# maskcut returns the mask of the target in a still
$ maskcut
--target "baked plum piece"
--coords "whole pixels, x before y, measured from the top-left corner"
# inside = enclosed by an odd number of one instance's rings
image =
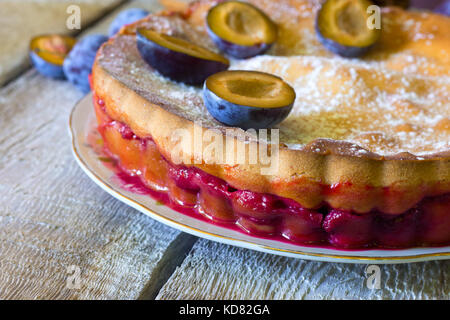
[[[228,59],[203,47],[194,44],[183,39],[156,32],[149,29],[139,28],[137,31],[137,47],[142,58],[151,66],[163,75],[173,80],[188,84],[197,85],[203,83],[207,77],[215,73],[228,69],[229,65]]]
[[[344,57],[356,57],[364,54],[376,43],[379,38],[381,29],[376,27],[370,28],[368,24],[372,12],[367,10],[373,3],[367,0],[328,0],[322,6],[317,15],[315,28],[319,40],[328,50]]]
[[[204,102],[208,110],[213,117],[220,122],[230,126],[236,126],[245,129],[253,128],[256,129],[267,128],[276,125],[286,118],[293,106],[296,95],[294,89],[288,84],[278,77],[267,73],[252,71],[243,71],[236,70],[217,73],[211,76],[205,81],[203,91]]]
[[[30,43],[30,60],[38,72],[47,77],[57,79],[65,79],[65,75],[63,71],[63,64],[64,60],[76,42],[75,38],[69,36],[55,35],[42,35],[33,38]]]
[[[343,248],[352,248],[369,246],[374,239],[372,231],[373,219],[372,215],[367,214],[365,215],[359,215],[353,214],[347,211],[333,209],[325,216],[323,223],[323,228],[328,234],[328,241],[335,246]]]
[[[209,10],[206,20],[207,30],[213,41],[221,51],[235,58],[239,59],[252,57],[267,51],[277,39],[277,26],[265,13],[250,4],[236,1],[226,1],[215,6]]]

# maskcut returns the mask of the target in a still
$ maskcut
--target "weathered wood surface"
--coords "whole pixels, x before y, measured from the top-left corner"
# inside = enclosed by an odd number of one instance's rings
[[[399,265],[381,266],[381,290],[371,290],[366,287],[365,265],[350,265],[312,262],[281,257],[233,247],[195,238],[160,224],[114,199],[99,188],[78,168],[72,155],[67,128],[69,112],[82,95],[68,83],[46,79],[31,70],[0,89],[0,299],[146,299],[150,298],[167,299],[191,298],[196,299],[313,299],[382,298],[449,299],[450,262],[446,261]],[[85,32],[105,32],[115,13],[113,13]],[[133,1],[125,7],[145,7],[152,10],[160,9],[155,1]],[[70,281],[70,266],[80,267],[80,288],[76,289],[76,282]]]
[[[0,85],[17,74],[29,65],[28,60],[28,50],[29,40],[36,35],[50,33],[74,33],[78,30],[69,30],[66,25],[66,21],[69,16],[66,9],[71,5],[78,5],[81,11],[81,27],[83,28],[106,11],[111,8],[117,5],[121,0],[101,0],[97,1],[91,0],[23,0],[19,1],[15,0],[2,0],[0,3],[0,38],[2,42],[0,46]]]
[[[189,254],[168,280],[159,293],[156,299],[450,299],[450,261],[431,262],[393,265],[380,265],[380,289],[373,288],[371,281],[368,288],[366,269],[367,265],[314,262],[255,252],[244,249],[203,240],[197,241]]]

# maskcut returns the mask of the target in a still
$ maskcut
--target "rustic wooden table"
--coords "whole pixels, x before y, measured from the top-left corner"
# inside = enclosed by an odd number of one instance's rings
[[[82,15],[83,33],[105,32],[109,23],[120,9],[139,6],[157,11],[160,6],[156,1],[64,1],[48,0],[16,2],[12,0],[0,2],[0,39],[0,82],[4,84],[0,89],[0,299],[298,299],[449,299],[450,277],[450,261],[380,266],[380,288],[369,289],[366,284],[366,265],[359,265],[313,262],[282,257],[219,244],[182,233],[157,222],[116,200],[96,186],[79,168],[72,157],[68,129],[69,112],[83,95],[67,82],[48,80],[28,67],[26,55],[28,40],[32,34],[51,32],[68,32],[65,26],[67,5],[80,3]]]

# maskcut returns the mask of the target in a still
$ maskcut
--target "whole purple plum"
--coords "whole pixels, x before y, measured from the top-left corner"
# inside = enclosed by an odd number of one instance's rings
[[[89,35],[80,40],[72,49],[64,61],[63,66],[63,70],[66,78],[80,90],[84,93],[90,92],[89,75],[91,73],[96,54],[101,45],[108,40],[108,36],[97,34],[92,35]]]
[[[123,11],[117,15],[118,16],[114,19],[109,28],[109,32],[108,33],[110,37],[114,36],[122,27],[128,24],[130,24],[145,17],[149,14],[149,12],[143,9],[137,8],[132,8]]]

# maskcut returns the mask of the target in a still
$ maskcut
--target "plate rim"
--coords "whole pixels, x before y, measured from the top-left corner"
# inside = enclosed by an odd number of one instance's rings
[[[75,104],[70,113],[68,124],[68,129],[71,140],[72,153],[77,163],[87,176],[106,192],[115,198],[153,219],[168,226],[195,236],[217,242],[262,252],[295,258],[316,261],[342,263],[365,264],[392,264],[420,262],[434,260],[443,260],[450,259],[450,246],[440,247],[415,247],[418,249],[442,249],[447,251],[440,252],[426,253],[398,256],[359,256],[344,254],[332,254],[301,251],[301,245],[299,250],[293,250],[273,247],[266,245],[242,239],[238,239],[204,230],[181,223],[163,215],[148,207],[136,200],[129,197],[121,192],[118,187],[113,186],[107,181],[98,175],[93,168],[90,167],[77,146],[78,142],[74,128],[74,115],[79,108],[81,109],[84,103],[88,103],[92,104],[92,92],[82,98]],[[371,250],[352,250],[352,252],[358,251],[362,252]],[[345,250],[339,249],[335,250],[339,252],[345,252]],[[402,249],[395,249],[396,252],[402,252]],[[378,251],[383,251],[383,249],[375,249]],[[260,238],[254,237],[255,241]],[[218,225],[218,228],[225,228]],[[312,246],[307,248],[315,249]],[[415,248],[403,249],[408,250]],[[88,114],[84,117],[88,118]]]

